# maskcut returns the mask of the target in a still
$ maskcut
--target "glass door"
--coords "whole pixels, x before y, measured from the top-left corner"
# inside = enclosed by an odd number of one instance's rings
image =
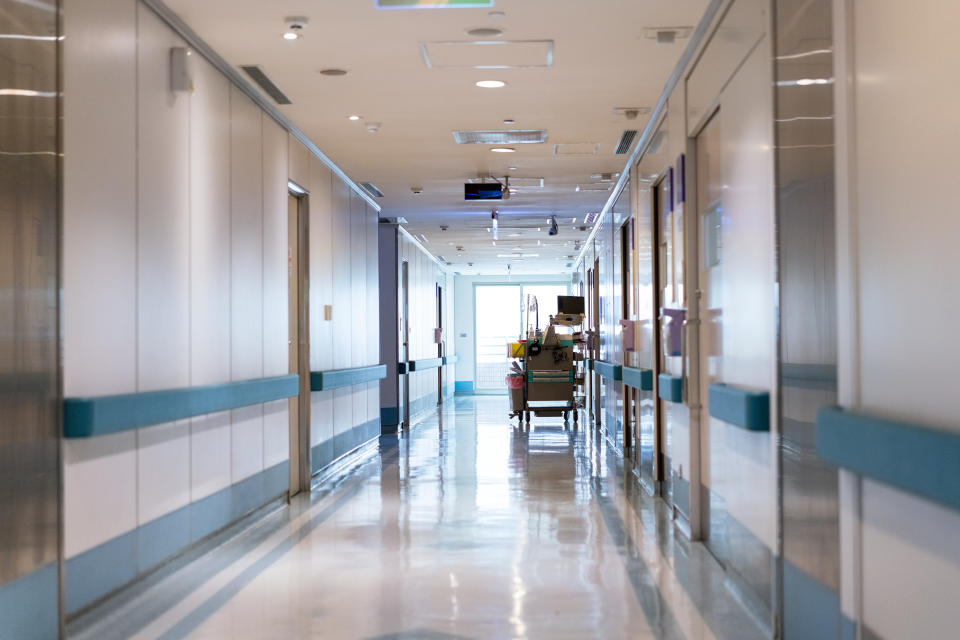
[[[476,355],[475,388],[478,393],[506,392],[505,381],[510,361],[507,356],[507,342],[518,340],[523,330],[522,298],[523,287],[519,285],[477,285],[475,289],[475,351]]]

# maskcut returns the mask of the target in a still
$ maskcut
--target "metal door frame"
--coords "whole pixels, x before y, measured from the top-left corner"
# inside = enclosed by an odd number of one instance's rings
[[[289,228],[291,214],[288,201],[288,248],[291,235],[295,235],[297,252],[296,269],[297,273],[296,336],[288,336],[288,341],[297,339],[297,366],[289,366],[287,370],[295,368],[299,378],[298,396],[290,400],[291,407],[296,409],[295,424],[292,416],[290,427],[290,496],[310,488],[311,471],[310,448],[310,370],[309,319],[309,193],[301,189],[297,191],[290,189],[287,194],[296,201],[297,210],[294,230]]]

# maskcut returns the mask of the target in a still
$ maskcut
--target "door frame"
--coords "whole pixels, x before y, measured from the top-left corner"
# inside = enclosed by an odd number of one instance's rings
[[[298,395],[289,401],[290,413],[289,423],[290,481],[289,492],[291,496],[310,489],[311,472],[310,447],[310,352],[309,329],[309,192],[291,182],[288,186],[288,296],[290,292],[290,278],[295,268],[297,276],[297,301],[288,300],[288,329],[295,329],[296,336],[288,335],[288,345],[292,346],[292,341],[296,340],[296,363],[288,362],[288,371],[298,374]],[[296,261],[290,250],[294,243],[296,247]],[[291,210],[295,202],[296,212]]]
[[[409,264],[408,260],[402,260],[400,266],[400,289],[401,293],[400,310],[400,361],[409,366]],[[410,383],[408,370],[406,375],[400,376],[399,380],[402,387],[401,399],[402,403],[402,416],[400,428],[407,430],[410,426]]]

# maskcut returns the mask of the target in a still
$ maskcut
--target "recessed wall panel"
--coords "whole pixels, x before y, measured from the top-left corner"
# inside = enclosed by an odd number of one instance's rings
[[[64,40],[64,119],[84,125],[64,128],[63,269],[64,393],[68,396],[131,392],[136,390],[136,282],[137,278],[136,201],[136,16],[134,3],[115,0],[64,3],[64,23],[70,27],[70,38]],[[116,34],[107,42],[93,26]],[[112,70],[110,74],[101,73],[106,66]]]
[[[172,95],[169,91],[169,51],[171,47],[186,46],[151,11],[138,11],[138,82],[138,240],[138,391],[184,387],[189,384],[189,264],[190,218],[189,164],[190,152],[189,127],[189,96],[185,94]]]
[[[226,382],[231,379],[231,213],[230,209],[231,159],[230,119],[224,116],[230,112],[230,83],[207,62],[197,57],[192,63],[195,90],[190,97],[190,316],[191,384],[198,385]]]

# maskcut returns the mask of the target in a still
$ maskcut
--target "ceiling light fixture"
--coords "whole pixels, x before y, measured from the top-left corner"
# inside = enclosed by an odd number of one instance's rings
[[[340,68],[327,68],[319,70],[319,74],[330,77],[338,77],[347,75],[347,70]]]
[[[509,167],[508,170],[512,171],[516,171],[517,169],[517,167]]]
[[[493,38],[503,36],[503,30],[495,27],[481,27],[467,30],[466,32],[469,36],[484,38]]]
[[[507,85],[504,81],[494,80],[483,80],[475,83],[476,87],[487,88],[501,88]]]
[[[286,30],[283,34],[283,38],[288,41],[296,40],[303,36],[303,32],[307,25],[308,19],[304,17],[286,17],[285,22]]]
[[[361,118],[361,116],[356,115],[352,115],[348,117],[348,120],[353,121],[359,121]]]
[[[505,147],[494,147],[489,150],[495,153],[511,153],[515,152],[515,148]]]
[[[516,121],[514,119],[508,118],[503,120],[503,124],[507,125],[511,125],[515,124]]]

